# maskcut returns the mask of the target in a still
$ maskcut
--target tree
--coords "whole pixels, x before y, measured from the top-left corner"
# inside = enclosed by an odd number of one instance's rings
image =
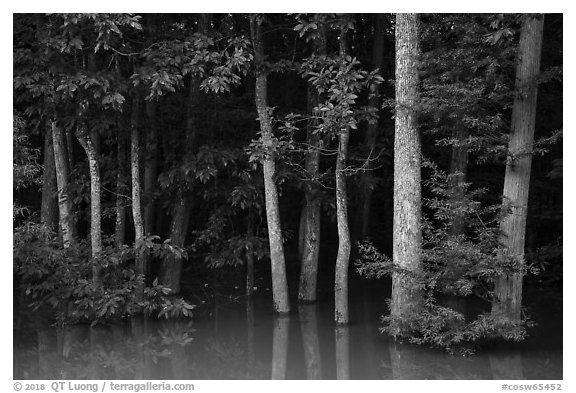
[[[298,299],[302,302],[316,302],[317,290],[317,281],[320,244],[321,202],[321,195],[318,180],[320,165],[320,135],[314,131],[318,124],[318,120],[313,117],[314,108],[320,103],[320,93],[309,83],[307,91],[307,98],[308,112],[313,116],[306,131],[306,139],[307,149],[305,159],[306,180],[304,186],[304,203],[301,220],[303,224],[300,229],[300,234],[302,241],[301,268]],[[321,15],[316,15],[315,19],[318,19],[318,29],[312,39],[313,45],[313,56],[325,56],[327,51],[326,27]]]
[[[144,217],[145,235],[156,234],[156,210],[154,193],[156,188],[156,184],[158,172],[158,150],[157,103],[149,100],[146,104],[146,113],[149,124],[146,134],[146,149],[144,175],[144,194],[145,198]]]
[[[418,83],[419,79],[417,66],[419,55],[419,19],[417,14],[396,14],[396,105],[394,151],[394,210],[393,233],[393,264],[408,272],[418,272],[421,268],[422,236],[421,209],[421,149],[419,132],[417,128],[416,109],[418,102]],[[410,274],[402,271],[393,273],[391,308],[391,315],[399,317],[415,312],[421,299],[417,286]]]
[[[103,246],[102,241],[102,234],[101,221],[102,217],[101,202],[101,182],[99,161],[95,146],[90,134],[87,129],[86,120],[82,112],[79,117],[77,134],[76,135],[87,156],[90,176],[90,227],[91,249],[91,254],[93,262],[93,275],[92,279],[96,283],[98,282],[99,268],[94,260],[102,250]]]
[[[190,164],[193,160],[194,154],[197,150],[196,141],[198,123],[195,118],[196,114],[196,108],[201,104],[201,93],[200,89],[201,79],[199,75],[191,75],[186,112],[186,120],[184,140],[185,147],[184,158],[184,162]],[[193,201],[191,197],[186,195],[189,191],[184,187],[178,188],[178,195],[176,203],[173,209],[169,235],[173,245],[183,247],[185,243],[193,205]],[[183,262],[183,256],[173,255],[163,261],[161,269],[160,281],[171,289],[173,293],[179,293],[180,289],[180,284]],[[198,21],[198,30],[199,34],[206,35],[210,25],[211,14],[200,14]]]
[[[336,261],[335,278],[335,320],[337,324],[345,324],[349,323],[348,295],[348,270],[351,246],[350,233],[348,219],[348,202],[346,186],[346,164],[350,134],[350,129],[348,124],[344,124],[338,132],[338,145],[335,174],[336,182],[336,200],[338,239],[338,249]],[[340,47],[339,51],[343,62],[348,54],[346,33],[348,27],[342,26],[340,33]]]
[[[290,310],[282,234],[281,228],[277,186],[274,179],[276,168],[274,153],[274,138],[271,115],[271,109],[268,105],[267,98],[267,72],[264,57],[264,52],[261,28],[262,16],[254,14],[250,16],[250,26],[254,52],[256,78],[255,93],[255,101],[260,124],[262,146],[265,152],[262,162],[264,177],[265,201],[269,240],[272,277],[273,303],[276,313],[288,313]]]
[[[118,248],[125,244],[125,238],[127,214],[126,215],[129,186],[127,182],[129,178],[128,172],[127,155],[127,146],[126,136],[124,131],[125,115],[120,114],[116,122],[117,126],[116,138],[117,146],[116,156],[117,162],[116,191],[116,210],[115,233],[115,246]]]
[[[53,142],[58,194],[59,216],[59,226],[62,237],[64,248],[68,247],[74,242],[76,230],[75,228],[73,204],[68,192],[69,184],[70,170],[68,164],[67,153],[64,133],[55,120],[51,120],[51,129]]]
[[[521,269],[524,265],[524,250],[526,230],[527,209],[529,190],[536,114],[537,94],[537,80],[540,70],[544,16],[524,15],[522,20],[517,60],[515,92],[503,194],[503,206],[509,209],[509,214],[503,218],[500,226],[505,254],[513,258]],[[492,312],[493,316],[503,316],[513,320],[521,320],[522,286],[522,272],[514,272],[496,279]]]
[[[132,213],[134,225],[136,256],[135,264],[137,273],[141,275],[145,275],[147,270],[145,265],[146,261],[144,251],[141,247],[144,239],[144,228],[142,212],[142,201],[141,196],[142,194],[140,176],[140,132],[139,128],[140,104],[140,94],[136,91],[132,97],[132,105],[130,129],[130,160],[132,188],[131,187],[132,199]],[[143,296],[143,287],[138,288],[139,296]]]
[[[56,232],[58,229],[58,206],[57,193],[56,176],[52,136],[51,132],[46,132],[44,138],[44,159],[43,170],[42,191],[41,214],[41,223],[45,224],[52,230]]]

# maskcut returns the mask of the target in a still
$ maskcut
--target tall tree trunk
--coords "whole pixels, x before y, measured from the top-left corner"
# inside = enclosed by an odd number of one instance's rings
[[[68,162],[68,166],[71,174],[74,169],[76,160],[75,159],[74,136],[72,131],[68,131],[66,132],[65,132],[67,156]]]
[[[146,102],[146,109],[149,126],[146,136],[146,152],[144,174],[144,191],[146,203],[144,209],[144,218],[145,234],[149,235],[157,232],[155,228],[155,207],[154,194],[157,176],[158,160],[158,154],[157,150],[158,142],[158,131],[156,119],[156,102]]]
[[[347,157],[349,138],[349,128],[346,127],[340,131],[335,173],[336,181],[336,206],[338,237],[338,248],[335,272],[335,322],[338,324],[345,324],[349,323],[348,291],[348,273],[351,244],[348,220],[348,206],[345,169]],[[344,57],[347,53],[347,46],[344,27],[340,36],[340,55]]]
[[[66,141],[64,133],[54,119],[51,124],[57,182],[58,194],[59,216],[59,225],[64,247],[67,248],[73,243],[76,235],[73,204],[72,200],[68,195],[69,179],[70,175],[69,164],[67,156]]]
[[[170,225],[169,235],[171,240],[171,244],[178,247],[183,247],[185,244],[186,236],[190,220],[192,202],[190,198],[180,197],[173,211],[172,219]],[[162,262],[160,274],[160,282],[165,286],[171,289],[171,294],[178,294],[181,289],[181,276],[183,264],[183,259],[175,255],[172,255],[165,258]]]
[[[118,248],[125,244],[126,220],[126,209],[128,198],[129,189],[128,185],[127,156],[126,147],[127,149],[126,136],[124,132],[123,122],[119,120],[118,122],[117,137],[117,161],[118,169],[117,173],[116,202],[115,244],[115,246]]]
[[[187,190],[179,190],[179,194],[173,212],[171,220],[169,236],[173,245],[184,248],[193,202],[186,194]],[[184,161],[191,160],[196,149],[195,145],[197,129],[197,124],[195,116],[195,108],[199,106],[201,102],[200,79],[197,77],[191,77],[190,84],[185,133],[185,146]],[[183,261],[181,257],[173,255],[163,259],[160,274],[160,280],[162,284],[172,289],[172,294],[176,294],[180,292],[180,285]],[[198,30],[201,34],[205,34],[209,29],[211,18],[211,14],[199,14]]]
[[[393,261],[396,266],[411,272],[418,272],[421,268],[422,233],[421,220],[421,148],[420,135],[417,129],[415,108],[418,98],[418,76],[417,65],[419,54],[419,20],[417,14],[396,14],[396,105],[394,155],[394,207],[393,230]],[[420,303],[421,295],[414,287],[413,279],[407,274],[396,271],[393,275],[391,314],[398,317],[413,312],[415,307]]]
[[[367,163],[366,170],[363,174],[361,179],[362,199],[360,206],[361,210],[359,217],[361,220],[360,237],[363,239],[368,237],[370,233],[370,222],[373,190],[374,186],[374,177],[373,173],[374,167],[371,155],[375,149],[379,126],[377,122],[375,123],[368,123],[365,136],[365,144],[367,149],[370,153],[369,160]],[[382,74],[385,34],[385,14],[375,14],[374,40],[372,54],[372,65],[373,69],[380,69],[380,74]],[[370,95],[368,103],[370,107],[380,109],[379,84],[373,82],[370,86]]]
[[[267,76],[264,63],[264,55],[260,22],[258,15],[252,14],[250,18],[250,25],[255,58],[256,74],[255,99],[256,106],[259,117],[263,146],[267,153],[262,161],[264,178],[265,201],[270,249],[274,310],[278,313],[288,313],[290,310],[282,234],[281,229],[277,187],[274,180],[275,170],[275,162],[273,150],[273,133],[270,109],[267,102]]]
[[[526,15],[523,19],[521,29],[517,61],[515,94],[503,193],[503,204],[510,208],[510,214],[504,217],[500,225],[505,252],[523,266],[528,198],[532,157],[531,152],[533,145],[536,113],[537,95],[537,78],[539,74],[540,67],[544,20],[542,16],[531,16]],[[521,320],[522,284],[522,273],[511,273],[496,280],[492,314],[496,316],[502,316],[515,320]]]
[[[98,156],[94,144],[85,124],[81,124],[78,130],[77,137],[88,158],[90,178],[90,227],[91,249],[91,256],[93,260],[103,249],[102,241],[101,218],[101,181]],[[99,280],[99,267],[94,261],[92,270],[93,276],[93,280],[96,284]],[[84,123],[83,118],[79,122]]]
[[[305,169],[307,178],[304,189],[305,203],[303,207],[300,230],[302,243],[301,250],[301,268],[298,298],[300,302],[315,302],[317,297],[317,281],[320,245],[321,209],[320,189],[317,180],[320,164],[320,139],[318,134],[314,133],[314,127],[318,122],[312,119],[307,128],[306,142],[308,150],[305,159]],[[321,22],[318,27],[318,33],[313,42],[314,56],[326,55],[327,49],[326,26]],[[308,112],[314,119],[314,108],[320,103],[320,95],[309,82],[307,92]]]
[[[449,190],[449,196],[451,200],[451,205],[457,208],[463,203],[465,192],[465,186],[467,174],[468,156],[468,150],[464,143],[468,136],[468,129],[456,126],[453,131],[452,138],[457,141],[457,144],[452,146],[451,153],[451,158],[449,172],[450,175],[448,184]],[[464,235],[465,230],[465,219],[460,213],[454,212],[450,220],[450,234],[454,236]]]
[[[45,225],[52,230],[56,232],[58,229],[58,197],[54,152],[52,132],[46,132],[44,144],[44,157],[43,172],[42,191],[41,214],[41,223]]]
[[[133,97],[132,105],[131,122],[130,126],[131,130],[131,170],[132,192],[132,211],[135,234],[135,247],[140,247],[144,237],[144,231],[142,214],[141,197],[140,166],[140,147],[139,132],[140,98],[137,92]],[[145,253],[141,250],[136,253],[135,262],[136,272],[141,275],[145,275],[146,271],[145,260]],[[142,297],[144,288],[141,284],[137,290],[137,296]]]

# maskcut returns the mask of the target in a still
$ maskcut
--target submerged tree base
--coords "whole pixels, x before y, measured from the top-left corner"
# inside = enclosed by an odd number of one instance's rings
[[[450,308],[437,305],[434,300],[429,299],[423,307],[417,312],[395,316],[389,315],[382,318],[384,325],[380,331],[400,340],[405,340],[416,345],[425,345],[435,348],[441,348],[452,354],[458,354],[465,356],[474,354],[481,345],[500,340],[518,342],[524,340],[527,335],[526,329],[535,326],[534,322],[527,318],[520,320],[513,320],[503,317],[494,316],[489,313],[480,314],[473,321],[467,321],[463,314]]]

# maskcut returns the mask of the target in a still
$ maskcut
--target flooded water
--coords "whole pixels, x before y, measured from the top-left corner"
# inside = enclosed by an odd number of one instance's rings
[[[47,327],[14,331],[14,379],[271,379],[555,379],[562,379],[562,301],[553,303],[544,296],[534,295],[533,319],[540,324],[530,331],[530,337],[522,344],[487,349],[465,358],[409,344],[399,344],[378,332],[380,316],[386,311],[385,300],[378,291],[364,290],[356,296],[352,294],[350,304],[352,325],[336,328],[333,323],[332,304],[322,300],[318,304],[297,306],[287,317],[276,317],[272,312],[269,298],[259,297],[250,302],[219,296],[214,304],[199,311],[193,323],[171,321],[136,319],[119,326],[72,326],[62,329]],[[543,303],[548,307],[535,307]]]

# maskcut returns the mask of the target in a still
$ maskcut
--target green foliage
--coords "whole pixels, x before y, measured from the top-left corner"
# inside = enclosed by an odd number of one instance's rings
[[[178,88],[183,87],[184,77],[189,74],[200,79],[200,88],[206,92],[222,93],[229,92],[232,87],[241,83],[242,76],[246,75],[248,68],[253,56],[248,50],[249,41],[242,36],[223,37],[214,32],[209,35],[194,32],[190,36],[164,41],[148,48],[143,52],[142,57],[146,59],[146,63],[137,70],[131,77],[134,87],[143,83],[150,88],[147,99],[153,99],[169,93],[174,93]]]
[[[31,147],[28,136],[25,129],[26,125],[23,119],[14,113],[13,120],[13,189],[18,190],[30,185],[36,185],[40,184],[40,176],[42,168],[38,162],[39,158],[39,150]]]
[[[357,129],[359,116],[374,120],[369,116],[375,113],[368,108],[357,106],[357,100],[361,91],[369,88],[370,84],[383,82],[383,78],[374,71],[368,72],[361,69],[359,60],[349,55],[343,56],[311,56],[302,63],[301,75],[312,84],[319,94],[325,97],[325,100],[313,109],[314,116],[319,120],[313,133],[327,134],[333,137],[345,128]]]
[[[14,113],[13,122],[13,191],[21,191],[33,186],[37,186],[41,184],[41,177],[42,167],[39,163],[39,150],[32,147],[29,141],[29,137],[26,133],[26,125],[24,120],[18,115]],[[14,221],[31,213],[30,209],[25,206],[21,206],[15,197],[13,204],[13,217]]]
[[[395,274],[409,277],[410,288],[424,295],[424,300],[417,312],[399,316],[390,315],[383,318],[384,326],[381,331],[401,339],[406,339],[413,343],[443,348],[451,352],[458,351],[463,354],[469,354],[481,343],[500,339],[518,341],[522,340],[526,334],[525,328],[532,326],[528,318],[517,322],[485,314],[480,315],[472,321],[467,321],[462,314],[452,309],[437,304],[439,295],[448,294],[464,298],[473,295],[490,302],[492,294],[492,284],[497,277],[514,273],[537,274],[539,270],[535,264],[525,264],[510,256],[500,243],[499,222],[506,211],[501,211],[501,206],[483,206],[478,200],[483,194],[482,190],[469,190],[467,185],[462,185],[458,198],[454,198],[454,186],[451,186],[450,177],[438,169],[433,163],[425,161],[424,165],[431,171],[430,178],[424,184],[430,191],[432,196],[424,200],[434,213],[432,220],[424,220],[423,228],[424,246],[422,253],[422,270],[410,271],[401,268],[369,242],[358,244],[360,259],[356,262],[357,270],[362,276],[374,278]],[[463,234],[450,234],[450,222],[456,215],[466,223],[467,231]]]
[[[14,267],[21,280],[22,290],[33,310],[48,307],[53,310],[59,323],[90,322],[94,324],[103,321],[122,318],[142,313],[174,318],[181,317],[191,317],[193,306],[182,299],[173,299],[169,297],[170,289],[162,286],[155,280],[151,287],[145,288],[143,300],[137,296],[137,290],[144,282],[143,276],[137,274],[133,262],[135,253],[144,250],[147,254],[159,256],[174,252],[182,255],[183,251],[167,243],[161,244],[154,242],[155,237],[149,237],[134,247],[123,246],[120,250],[108,245],[92,262],[89,256],[89,248],[86,241],[78,242],[65,249],[61,247],[56,235],[44,226],[29,222],[15,231],[14,242]],[[92,263],[96,263],[100,268],[99,282],[94,282],[92,276]]]
[[[419,313],[407,313],[399,317],[389,315],[382,318],[384,326],[379,331],[390,335],[397,339],[405,340],[414,344],[442,348],[453,354],[457,353],[464,356],[473,354],[481,344],[501,340],[521,342],[526,336],[526,327],[534,326],[530,320],[515,321],[502,317],[495,317],[487,313],[479,315],[472,321],[468,322],[462,314],[450,308],[438,305],[433,296],[429,295]]]

